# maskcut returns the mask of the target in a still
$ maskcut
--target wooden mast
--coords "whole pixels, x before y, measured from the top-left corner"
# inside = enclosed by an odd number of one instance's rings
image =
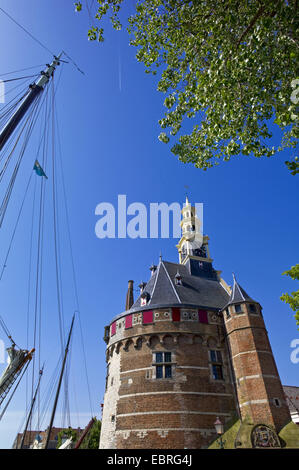
[[[59,60],[62,54],[61,52],[57,58],[55,55],[54,59],[50,65],[48,63],[47,69],[41,72],[40,78],[33,84],[29,86],[29,90],[19,107],[9,120],[0,133],[0,152],[4,146],[28,110],[37,97],[43,90],[45,86],[48,82],[52,76],[54,72],[56,67],[60,64]]]
[[[74,322],[75,316],[74,314],[73,316],[71,326],[68,337],[67,345],[66,345],[64,357],[61,371],[58,385],[56,394],[53,408],[50,422],[49,426],[45,445],[45,449],[47,449],[49,444],[50,436],[53,425],[54,420],[58,401],[60,390],[64,372],[67,357],[69,345],[71,337]]]

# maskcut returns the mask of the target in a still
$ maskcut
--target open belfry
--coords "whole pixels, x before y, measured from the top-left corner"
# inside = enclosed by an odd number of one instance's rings
[[[133,280],[129,281],[125,311],[115,317],[105,329],[107,372],[102,421],[100,448],[107,449],[197,449],[218,447],[215,423],[217,419],[223,423],[225,448],[299,447],[299,430],[292,421],[269,341],[263,318],[261,304],[247,294],[234,277],[232,287],[228,286],[213,266],[208,243],[209,238],[201,234],[201,223],[192,205],[187,201],[182,210],[182,236],[177,246],[179,254],[179,263],[166,262],[160,258],[159,264],[150,266],[151,275],[148,282],[140,284],[140,295],[134,304],[133,293]]]

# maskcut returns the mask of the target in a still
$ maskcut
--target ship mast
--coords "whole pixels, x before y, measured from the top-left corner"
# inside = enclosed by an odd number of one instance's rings
[[[23,433],[21,442],[20,446],[21,450],[24,446],[25,439],[29,423],[31,419],[33,409],[36,399],[37,394],[39,389],[40,384],[43,373],[43,371],[44,367],[43,366],[39,373],[39,378],[38,382],[34,396],[32,400],[31,406],[27,419]]]
[[[51,64],[47,64],[47,68],[43,71],[41,73],[40,77],[34,83],[29,86],[29,90],[18,108],[4,127],[0,133],[0,152],[8,140],[32,104],[35,100],[38,95],[42,92],[52,76],[57,66],[61,64],[59,60],[62,54],[61,52],[57,57],[55,56]]]
[[[61,386],[66,362],[69,346],[70,341],[73,327],[75,315],[73,315],[72,321],[68,337],[67,345],[66,345],[64,357],[61,371],[58,385],[56,394],[53,408],[50,422],[49,426],[45,445],[45,449],[49,448],[48,447],[51,432],[55,416],[58,400]]]

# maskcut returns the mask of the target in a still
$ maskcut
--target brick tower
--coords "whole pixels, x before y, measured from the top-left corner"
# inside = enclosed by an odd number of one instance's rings
[[[237,388],[238,401],[242,419],[248,418],[251,422],[268,424],[278,432],[290,419],[290,413],[287,404],[269,341],[262,314],[262,309],[259,303],[250,298],[234,278],[233,287],[229,302],[222,310]]]
[[[206,448],[216,439],[215,422],[218,417],[226,427],[237,420],[239,432],[231,447],[265,445],[280,446],[277,433],[291,419],[285,403],[281,385],[267,336],[259,304],[251,299],[235,281],[232,290],[213,267],[208,244],[208,237],[201,234],[200,223],[193,206],[187,200],[182,212],[182,237],[178,246],[180,263],[167,262],[160,259],[158,266],[150,266],[151,275],[148,282],[140,284],[140,295],[133,304],[133,281],[130,281],[126,300],[126,310],[113,319],[105,329],[107,372],[100,444],[102,449],[150,448],[163,449]],[[262,424],[250,438],[245,438],[242,426],[245,419],[250,419],[251,427]]]

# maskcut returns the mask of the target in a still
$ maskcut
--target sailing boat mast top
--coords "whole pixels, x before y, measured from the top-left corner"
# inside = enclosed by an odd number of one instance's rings
[[[58,56],[54,56],[54,59],[51,64],[47,64],[47,68],[41,72],[40,77],[34,83],[29,86],[29,90],[18,108],[4,127],[0,133],[0,152],[18,125],[29,108],[36,98],[43,90],[46,85],[49,81],[53,74],[57,66],[60,65],[61,52]]]

